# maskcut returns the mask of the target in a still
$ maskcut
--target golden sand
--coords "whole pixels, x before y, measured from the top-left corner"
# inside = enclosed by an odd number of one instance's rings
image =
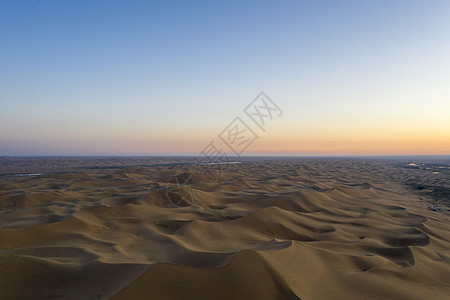
[[[0,182],[0,299],[182,299],[450,299],[450,239],[449,212],[428,211],[426,202],[410,192],[398,179],[405,175],[389,164],[374,161],[321,159],[323,160],[250,162],[222,167],[185,165],[123,168],[107,170],[93,170],[75,173],[9,178]]]

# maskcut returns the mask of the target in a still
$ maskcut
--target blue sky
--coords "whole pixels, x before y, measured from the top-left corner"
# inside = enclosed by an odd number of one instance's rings
[[[0,7],[0,155],[57,154],[196,154],[228,124],[261,91],[265,91],[286,113],[247,150],[249,154],[449,154],[450,70],[450,1],[132,1],[2,1]]]

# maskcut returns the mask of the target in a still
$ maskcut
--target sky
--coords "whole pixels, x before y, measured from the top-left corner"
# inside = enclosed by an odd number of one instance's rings
[[[216,149],[234,155],[383,155],[450,154],[450,1],[358,1],[0,1],[0,155],[198,155],[213,143]],[[258,106],[261,91],[270,99],[265,102],[278,107],[277,111]],[[245,129],[256,139],[229,139]],[[245,114],[245,107],[259,107],[260,116]],[[266,125],[262,129],[257,123],[263,111]]]

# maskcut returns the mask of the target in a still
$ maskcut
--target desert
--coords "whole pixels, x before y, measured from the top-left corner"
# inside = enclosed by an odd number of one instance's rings
[[[111,159],[98,160],[92,169],[94,159],[61,159],[68,166],[64,172],[54,163],[55,173],[48,167],[42,175],[6,176],[5,169],[0,180],[0,263],[2,271],[0,278],[0,299],[448,299],[450,292],[450,238],[448,194],[434,198],[404,183],[416,177],[416,185],[435,184],[448,191],[448,169],[440,168],[442,175],[409,166],[407,161],[339,158],[242,159],[239,163],[222,165],[195,164],[189,158],[167,159]],[[29,166],[45,164],[40,159],[23,162]],[[430,209],[432,204],[443,209],[439,211]]]

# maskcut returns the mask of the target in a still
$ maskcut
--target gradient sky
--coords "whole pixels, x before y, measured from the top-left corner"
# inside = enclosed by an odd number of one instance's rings
[[[260,137],[243,154],[252,155],[365,155],[388,154],[450,154],[450,1],[358,1],[145,1],[22,1],[0,1],[0,155],[124,155],[197,154],[237,116],[245,116],[242,111],[262,90],[271,97],[285,113],[268,125],[266,132],[255,130]]]

